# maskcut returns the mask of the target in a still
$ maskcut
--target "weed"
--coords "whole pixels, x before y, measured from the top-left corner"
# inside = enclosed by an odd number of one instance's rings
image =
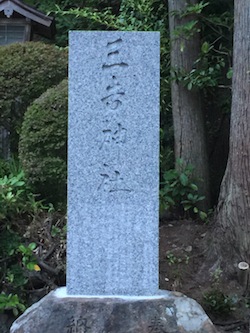
[[[218,267],[215,271],[211,273],[212,283],[213,287],[218,287],[219,284],[221,280],[223,271],[222,271],[220,267]]]
[[[41,200],[39,201],[36,200],[36,195],[32,193],[32,192],[28,185],[23,171],[19,171],[19,173],[15,175],[14,174],[6,175],[0,179],[0,220],[9,219],[13,217],[24,213],[35,214],[43,210],[47,210],[51,211],[54,207],[50,204],[45,206]]]
[[[23,266],[32,271],[32,270],[39,271],[41,270],[37,263],[36,259],[33,252],[36,248],[36,244],[35,243],[31,243],[27,246],[26,246],[22,244],[18,247],[18,251],[22,254],[22,262]]]
[[[187,265],[189,262],[190,257],[187,255],[186,254],[184,258],[183,258],[175,256],[171,251],[167,251],[166,254],[166,258],[168,262],[169,266],[182,263],[184,262]]]
[[[22,243],[21,237],[7,226],[3,226],[1,229],[0,238],[0,261],[5,264],[0,265],[0,276],[2,284],[0,299],[0,311],[8,310],[12,310],[15,315],[17,315],[19,311],[24,311],[25,309],[24,303],[26,298],[25,293],[25,288],[29,281],[27,276],[27,270],[32,271],[40,271],[34,252],[36,245],[35,243],[31,243],[27,246]]]
[[[197,206],[199,202],[205,199],[205,197],[198,194],[198,188],[193,179],[193,175],[194,169],[191,165],[185,166],[181,159],[176,163],[179,165],[178,169],[171,169],[165,172],[163,176],[163,182],[161,182],[160,197],[160,209],[163,211],[168,210],[181,209],[186,213],[192,213],[199,216],[200,219],[204,221],[207,219],[207,214],[199,209]]]
[[[181,261],[181,259],[176,257],[171,251],[167,251],[166,256],[166,260],[167,258],[168,263],[170,266],[174,264],[180,263]]]
[[[223,271],[222,271],[219,266],[215,271],[211,273],[212,284],[212,288],[210,290],[203,294],[203,300],[205,308],[215,314],[223,315],[227,315],[235,309],[236,298],[232,296],[225,295],[220,289],[221,280]]]
[[[226,295],[224,295],[224,293],[217,289],[213,289],[208,292],[204,293],[203,298],[203,300],[204,304],[208,311],[210,311],[216,314],[219,314],[226,315],[235,310],[235,303],[234,298]]]
[[[22,303],[17,295],[1,293],[0,296],[0,310],[1,312],[5,310],[12,310],[14,315],[16,316],[20,313],[18,312],[24,312],[26,308]]]
[[[57,227],[59,226],[52,225],[51,234],[52,237],[60,237],[61,239],[65,239],[66,235],[66,226],[62,227],[64,228]]]

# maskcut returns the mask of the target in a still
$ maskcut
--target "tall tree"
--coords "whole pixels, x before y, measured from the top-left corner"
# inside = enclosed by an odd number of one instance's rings
[[[194,68],[195,62],[199,56],[200,50],[200,44],[199,33],[197,27],[197,22],[193,14],[189,14],[187,10],[188,6],[197,4],[198,0],[192,0],[188,1],[184,0],[168,0],[169,12],[169,21],[171,44],[171,65],[173,74],[173,78],[171,87],[172,95],[172,106],[174,130],[175,148],[175,158],[183,160],[185,164],[192,164],[195,169],[195,174],[198,179],[199,193],[206,196],[206,200],[203,208],[208,208],[209,204],[209,177],[207,155],[207,150],[205,136],[204,118],[200,92],[196,89],[189,89],[178,81],[178,73],[189,72]]]
[[[250,262],[250,179],[250,0],[235,1],[234,18],[233,74],[231,122],[230,133],[230,145],[228,161],[226,171],[221,186],[216,219],[217,223],[215,228],[214,235],[217,240],[216,245],[216,250],[219,258],[227,262],[228,259],[235,260],[244,260]]]

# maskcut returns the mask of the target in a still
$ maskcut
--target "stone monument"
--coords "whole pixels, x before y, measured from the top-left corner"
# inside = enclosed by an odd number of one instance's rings
[[[200,306],[194,301],[179,293],[158,290],[158,242],[159,127],[159,32],[70,32],[69,81],[69,127],[68,150],[68,227],[67,250],[67,286],[52,292],[28,309],[11,327],[11,333],[149,333],[202,333],[215,332],[213,325]]]
[[[159,75],[160,49],[158,32],[72,32],[70,36],[69,71],[69,127],[68,150],[68,230],[67,253],[67,290],[69,294],[94,295],[156,295],[158,291],[158,243],[159,149]]]

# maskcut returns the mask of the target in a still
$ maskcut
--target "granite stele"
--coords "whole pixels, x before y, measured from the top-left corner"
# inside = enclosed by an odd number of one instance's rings
[[[158,291],[158,214],[159,162],[159,32],[70,32],[69,77],[69,116],[68,161],[68,230],[67,253],[67,293],[73,295],[155,295]]]

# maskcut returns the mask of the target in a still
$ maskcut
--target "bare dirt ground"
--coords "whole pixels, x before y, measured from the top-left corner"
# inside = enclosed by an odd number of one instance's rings
[[[204,262],[206,252],[209,246],[208,237],[210,230],[214,226],[190,220],[169,221],[162,219],[160,225],[160,288],[170,290],[181,292],[189,297],[193,298],[201,304],[210,318],[216,326],[219,332],[232,332],[243,333],[250,332],[249,322],[250,314],[250,295],[238,284],[237,273],[229,277],[224,276],[222,271],[218,269],[212,272],[207,272],[201,276],[199,272]]]

